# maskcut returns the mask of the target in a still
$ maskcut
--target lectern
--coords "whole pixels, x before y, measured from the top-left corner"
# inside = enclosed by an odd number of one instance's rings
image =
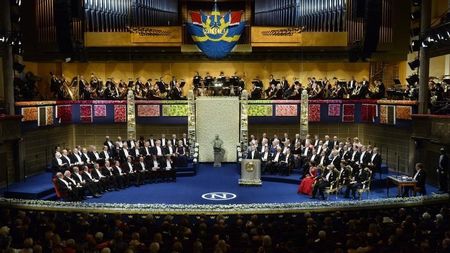
[[[243,159],[241,162],[241,177],[239,180],[239,184],[242,185],[258,185],[258,186],[262,185],[262,182],[260,178],[261,176],[261,161],[256,159]]]

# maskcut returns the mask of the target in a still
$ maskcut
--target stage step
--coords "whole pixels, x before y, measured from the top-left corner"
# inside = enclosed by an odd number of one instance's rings
[[[176,176],[179,177],[191,177],[196,175],[196,172],[194,171],[177,171]]]
[[[50,194],[40,198],[42,200],[56,200],[58,199],[55,192],[54,192]]]

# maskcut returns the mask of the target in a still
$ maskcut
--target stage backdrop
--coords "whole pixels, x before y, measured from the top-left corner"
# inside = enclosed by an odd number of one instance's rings
[[[212,143],[217,133],[224,142],[223,147],[225,149],[224,162],[236,162],[236,146],[239,141],[239,118],[240,112],[239,101],[237,97],[199,97],[196,101],[196,121],[197,141],[199,144],[199,162],[213,162],[213,147]]]

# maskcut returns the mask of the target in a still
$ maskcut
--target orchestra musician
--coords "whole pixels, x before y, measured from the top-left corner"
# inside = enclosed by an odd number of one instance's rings
[[[193,89],[195,97],[196,96],[198,96],[202,94],[202,88],[201,86],[202,78],[199,73],[200,72],[195,72],[195,74],[193,78],[193,83],[194,89]]]

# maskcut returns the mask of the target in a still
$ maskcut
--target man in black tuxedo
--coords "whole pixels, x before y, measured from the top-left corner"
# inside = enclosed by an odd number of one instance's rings
[[[142,179],[142,181],[144,181],[148,179],[153,180],[153,173],[150,172],[148,168],[149,168],[149,166],[145,164],[144,156],[143,158],[142,156],[138,158],[138,162],[134,164],[134,171],[135,171],[141,175]]]
[[[72,152],[69,156],[71,161],[71,164],[78,165],[83,165],[84,163],[80,155],[79,154],[78,149],[76,148],[74,148]]]
[[[418,192],[422,194],[422,195],[426,195],[426,172],[425,172],[423,163],[417,163],[415,167],[415,173],[413,177],[413,181],[414,179],[416,182],[415,190],[413,187],[404,187],[403,197],[405,197],[409,196],[409,191],[414,190],[414,196]]]
[[[109,179],[110,179],[111,186],[115,189],[113,190],[118,190],[119,186],[120,188],[119,179],[113,173],[113,169],[110,165],[110,161],[109,160],[105,162],[105,166],[102,169],[101,173]]]
[[[330,149],[332,149],[339,146],[339,141],[337,136],[334,136],[332,142],[331,140],[331,144],[329,146]]]
[[[332,149],[333,147],[332,139],[331,141],[329,135],[325,135],[324,139],[323,144],[326,145],[328,149]]]
[[[148,139],[150,146],[151,147],[155,147],[156,141],[156,140],[153,135],[150,135],[149,139]]]
[[[364,77],[363,80],[361,83],[361,87],[359,93],[359,98],[364,99],[368,95],[369,91],[369,83]]]
[[[79,196],[79,192],[76,188],[76,185],[72,185],[74,184],[69,180],[67,180],[61,172],[57,172],[56,174],[56,178],[55,183],[58,190],[64,200],[72,201],[76,201],[81,199],[83,197]],[[69,171],[66,172],[70,173]]]
[[[250,152],[247,153],[247,157],[245,158],[250,159],[259,159],[261,158],[260,154],[257,150],[256,146],[252,144]]]
[[[365,146],[362,146],[361,148],[361,152],[359,157],[358,164],[362,167],[363,167],[367,166],[371,158],[370,154]]]
[[[141,147],[140,151],[140,155],[145,156],[143,157],[151,156],[151,150],[150,143],[149,141],[145,141],[143,146]]]
[[[440,154],[438,162],[438,166],[437,171],[439,179],[439,191],[444,193],[448,192],[448,178],[449,162],[449,158],[447,154],[446,153],[444,148],[440,148]]]
[[[89,148],[89,152],[88,150],[87,154],[91,162],[96,163],[98,163],[102,161],[102,159],[96,149],[96,146],[92,145]]]
[[[261,157],[261,173],[263,174],[267,171],[270,169],[268,168],[271,162],[270,159],[271,159],[271,155],[269,151],[268,144],[264,144],[266,145],[264,151],[260,153]]]
[[[131,153],[129,154],[135,158],[135,159],[142,155],[141,152],[140,148],[137,146],[135,146],[135,147],[131,149],[129,153]]]
[[[326,150],[322,150],[322,151],[319,158],[318,165],[327,166],[330,164],[330,160],[328,159],[328,155],[326,154]]]
[[[162,147],[165,147],[167,144],[167,140],[165,136],[165,134],[162,134],[161,136],[160,143]]]
[[[357,173],[355,174],[353,179],[350,183],[346,190],[345,195],[345,196],[349,197],[349,192],[351,189],[353,199],[356,199],[356,193],[360,188],[361,190],[364,186],[366,187],[370,180],[371,170],[367,167],[359,169]]]
[[[124,188],[128,187],[129,183],[129,178],[128,176],[122,169],[119,161],[115,161],[114,164],[113,168],[112,166],[112,171],[113,175],[117,178],[118,185],[120,189],[124,189]]]
[[[347,162],[349,162],[351,159],[353,154],[353,150],[351,144],[347,144],[344,146],[344,150],[343,150],[341,158]]]
[[[140,154],[145,157],[144,158],[146,164],[150,163],[151,158],[152,154],[152,148],[149,141],[145,141],[143,147],[141,147]]]
[[[184,146],[187,147],[189,146],[189,140],[186,133],[183,133],[182,141]]]
[[[164,152],[164,156],[165,155],[169,154],[173,159],[175,156],[176,149],[175,147],[171,140],[169,140],[168,139],[167,144],[165,148],[163,148]]]
[[[93,173],[93,169],[90,168],[86,165],[82,167],[82,173],[81,173],[83,180],[84,180],[88,183],[94,184],[94,185],[97,189],[99,194],[101,194],[105,192],[106,190],[106,188],[104,184],[94,177]]]
[[[155,145],[152,150],[152,155],[154,155],[158,157],[163,157],[164,155],[164,150],[162,146],[161,145],[161,141],[159,140],[158,139],[155,143]]]
[[[75,180],[79,185],[84,186],[87,190],[92,196],[97,198],[101,196],[99,193],[100,191],[93,181],[87,181],[84,179],[82,174],[77,166],[73,167],[73,173],[71,178]]]
[[[356,86],[357,82],[354,77],[353,75],[351,79],[347,84],[347,92],[351,94],[353,90]]]
[[[106,136],[105,139],[104,146],[107,146],[109,150],[112,150],[114,147],[114,145],[112,141],[111,141],[109,136]]]
[[[108,148],[108,146],[104,146],[102,151],[101,151],[99,155],[102,160],[103,164],[107,161],[109,161],[111,158],[111,152]],[[112,148],[115,149],[115,147]]]
[[[352,151],[353,149],[352,154],[349,160],[351,165],[354,167],[358,162],[359,164],[359,161],[361,153],[359,148],[355,145],[354,147],[353,145]]]
[[[85,194],[84,196],[85,187],[81,185],[74,180],[71,172],[67,170],[65,171],[64,172],[64,181],[68,182],[73,192],[73,196],[75,196],[76,200],[82,200],[86,199]]]
[[[317,148],[319,146],[320,138],[319,140],[319,135],[314,135],[314,140],[312,141],[312,145]]]
[[[283,158],[284,159],[280,161],[279,167],[279,171],[281,174],[289,176],[290,172],[294,165],[294,158],[292,154],[291,153],[290,148],[287,148]]]
[[[270,163],[268,167],[270,173],[273,174],[278,172],[280,168],[280,164],[285,158],[283,153],[282,152],[282,148],[279,146],[278,146],[275,153],[273,153],[270,159]]]
[[[374,147],[372,151],[372,153],[370,157],[370,160],[368,164],[370,168],[371,168],[373,173],[379,172],[380,174],[381,172],[382,159],[381,156],[378,152],[378,148],[376,147]]]
[[[69,165],[65,162],[63,161],[62,156],[60,152],[57,152],[56,151],[55,156],[52,161],[52,169],[56,172],[62,172],[68,169],[69,167]]]
[[[332,164],[336,169],[340,170],[341,158],[338,151],[337,150],[333,150],[331,153],[330,164]]]
[[[161,160],[161,177],[163,181],[176,181],[176,173],[173,162],[170,155],[168,153],[165,157],[165,159]]]
[[[325,199],[324,192],[325,188],[330,186],[333,181],[334,183],[335,177],[334,171],[334,166],[330,165],[329,165],[324,172],[321,177],[317,179],[316,183],[314,185],[311,199],[315,199],[318,192],[319,194],[323,200]]]
[[[129,182],[130,183],[134,183],[137,187],[143,184],[143,175],[139,172],[135,171],[134,168],[133,162],[131,157],[127,157],[127,162],[122,165],[123,172],[128,176]]]
[[[119,151],[119,159],[121,162],[125,162],[130,154],[128,148],[128,146],[126,142],[125,143],[124,141],[123,146]]]
[[[86,148],[82,148],[81,153],[81,158],[84,164],[92,167],[93,162],[90,158],[88,154],[88,152]]]
[[[178,143],[178,140],[176,134],[172,134],[172,138],[170,139],[173,146],[176,147],[177,147]]]
[[[109,177],[105,175],[101,172],[99,163],[94,163],[93,170],[92,168],[91,174],[93,178],[99,181],[99,183],[104,190],[107,191],[111,190],[117,187],[113,177]]]

